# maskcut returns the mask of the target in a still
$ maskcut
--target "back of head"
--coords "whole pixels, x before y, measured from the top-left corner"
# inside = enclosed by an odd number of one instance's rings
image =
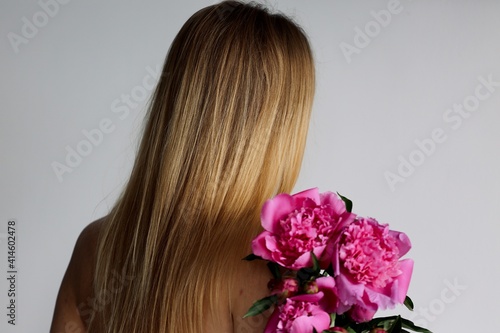
[[[200,10],[189,18],[172,42],[148,112],[138,153],[128,184],[108,217],[108,221],[100,237],[99,255],[95,275],[95,293],[110,289],[113,270],[133,277],[132,282],[110,296],[109,304],[92,318],[91,325],[101,326],[101,332],[201,332],[203,317],[217,315],[217,306],[209,307],[221,302],[221,290],[232,277],[229,273],[222,284],[221,272],[250,251],[249,244],[260,228],[259,214],[262,203],[278,192],[291,192],[300,170],[313,99],[315,82],[313,56],[305,33],[292,20],[281,14],[271,14],[261,5],[227,1]],[[203,310],[208,307],[215,309],[213,314]]]

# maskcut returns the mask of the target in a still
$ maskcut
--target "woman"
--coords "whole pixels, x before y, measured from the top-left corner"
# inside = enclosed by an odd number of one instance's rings
[[[291,192],[300,170],[313,100],[315,77],[312,51],[303,30],[283,14],[272,14],[260,5],[227,1],[198,10],[183,26],[172,43],[146,119],[142,140],[129,181],[116,204],[107,216],[89,225],[80,235],[58,296],[51,332],[256,332],[263,332],[267,316],[242,319],[245,313],[254,301],[266,295],[269,272],[263,263],[241,261],[250,251],[250,243],[260,230],[260,208],[265,201],[280,192]]]

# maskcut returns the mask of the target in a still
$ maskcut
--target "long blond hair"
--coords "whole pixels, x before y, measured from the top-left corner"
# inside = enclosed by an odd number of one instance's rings
[[[114,271],[134,278],[120,288],[120,292],[110,293],[108,304],[91,318],[88,332],[133,332],[137,333],[166,332],[202,332],[204,316],[217,315],[221,292],[233,278],[228,267],[248,253],[250,241],[260,230],[259,212],[263,202],[279,192],[291,192],[296,181],[302,161],[315,87],[315,74],[313,56],[307,37],[301,28],[289,18],[280,13],[272,14],[260,4],[225,1],[202,9],[192,15],[182,27],[172,43],[148,111],[142,138],[129,181],[108,216],[99,238],[98,256],[94,277],[94,293],[111,290]]]

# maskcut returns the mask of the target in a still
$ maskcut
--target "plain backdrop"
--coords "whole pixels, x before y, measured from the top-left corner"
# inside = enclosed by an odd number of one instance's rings
[[[416,307],[414,314],[400,307],[394,310],[437,332],[494,331],[500,308],[499,266],[500,166],[500,1],[425,1],[395,0],[345,1],[320,0],[266,1],[268,5],[293,17],[308,32],[315,55],[317,71],[317,88],[304,163],[295,191],[312,187],[339,192],[353,200],[356,214],[374,217],[409,235],[414,246],[408,255],[416,261],[410,292]],[[48,332],[57,292],[78,234],[88,223],[106,214],[124,185],[131,168],[147,102],[168,49],[176,33],[193,12],[216,1],[202,0],[192,1],[84,1],[22,0],[0,2],[0,153],[0,332]],[[16,326],[7,324],[7,221],[16,220],[17,245]]]

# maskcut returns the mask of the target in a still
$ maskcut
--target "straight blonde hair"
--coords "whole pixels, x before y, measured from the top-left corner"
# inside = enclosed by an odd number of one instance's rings
[[[312,52],[306,35],[299,26],[283,14],[272,14],[260,4],[225,1],[202,9],[191,16],[180,30],[171,45],[148,111],[138,152],[128,183],[107,217],[99,238],[98,253],[93,285],[95,293],[110,290],[116,270],[134,278],[117,293],[110,293],[108,305],[93,315],[89,322],[89,332],[129,332],[140,333],[163,332],[203,332],[203,320],[221,314],[222,296],[234,279],[230,267],[250,251],[250,241],[260,230],[260,209],[264,201],[279,193],[292,191],[300,170],[307,134],[315,86],[315,72]]]

